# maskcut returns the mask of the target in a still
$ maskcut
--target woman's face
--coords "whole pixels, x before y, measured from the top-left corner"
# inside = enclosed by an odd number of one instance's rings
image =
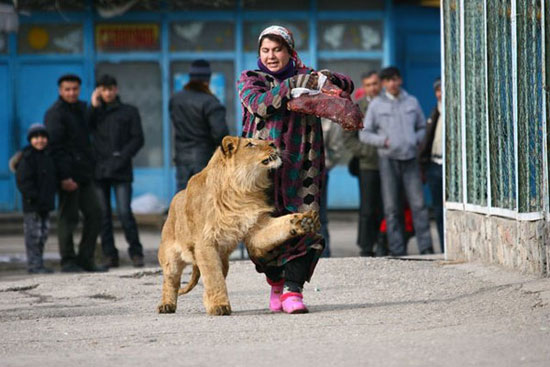
[[[263,64],[272,72],[277,72],[281,70],[288,64],[290,59],[290,55],[286,47],[279,43],[271,40],[265,37],[262,41],[260,48],[260,59]]]

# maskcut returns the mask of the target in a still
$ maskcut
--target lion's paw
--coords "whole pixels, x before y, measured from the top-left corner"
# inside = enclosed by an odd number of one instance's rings
[[[310,233],[317,233],[321,226],[318,212],[314,211],[308,211],[310,212],[294,214],[291,220],[292,228],[289,233],[293,236],[297,236],[304,235]]]
[[[157,307],[158,313],[164,314],[162,313],[175,313],[176,309],[176,304],[161,304]]]
[[[230,305],[214,305],[216,306],[212,306],[207,309],[207,313],[210,315],[217,316],[230,315],[231,313],[231,309]]]

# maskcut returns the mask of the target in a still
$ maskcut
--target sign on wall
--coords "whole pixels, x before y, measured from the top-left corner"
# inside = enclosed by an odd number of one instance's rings
[[[119,24],[97,24],[95,33],[96,49],[102,51],[119,51],[142,50],[157,50],[160,48],[159,33],[159,28],[158,24]]]

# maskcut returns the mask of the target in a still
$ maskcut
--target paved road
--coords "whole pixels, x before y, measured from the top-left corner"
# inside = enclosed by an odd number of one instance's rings
[[[154,309],[160,297],[161,276],[156,266],[140,271],[127,267],[103,274],[56,274],[0,282],[0,366],[143,366],[166,365],[191,366],[480,366],[548,366],[550,359],[550,281],[524,276],[497,268],[471,264],[443,264],[441,260],[427,261],[354,258],[322,259],[314,276],[304,293],[312,313],[303,315],[270,314],[267,309],[268,287],[249,261],[233,261],[227,281],[234,314],[227,317],[212,317],[205,315],[201,301],[202,285],[181,298],[177,314],[157,315]]]

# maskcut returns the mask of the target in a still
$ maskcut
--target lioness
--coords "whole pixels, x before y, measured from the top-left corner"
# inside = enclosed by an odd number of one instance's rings
[[[172,200],[167,219],[163,228],[158,258],[163,271],[162,301],[158,307],[158,313],[175,313],[182,272],[186,264],[193,264],[193,273],[189,284],[179,293],[186,293],[193,289],[202,273],[204,288],[203,303],[209,315],[229,315],[231,311],[225,280],[228,270],[228,257],[240,242],[244,242],[251,256],[260,258],[290,238],[318,231],[320,227],[318,213],[312,211],[305,213],[291,214],[275,218],[270,215],[275,209],[268,201],[267,191],[272,182],[268,174],[271,169],[279,168],[282,162],[275,145],[266,141],[226,136],[205,168],[191,178],[186,189],[178,193]]]

